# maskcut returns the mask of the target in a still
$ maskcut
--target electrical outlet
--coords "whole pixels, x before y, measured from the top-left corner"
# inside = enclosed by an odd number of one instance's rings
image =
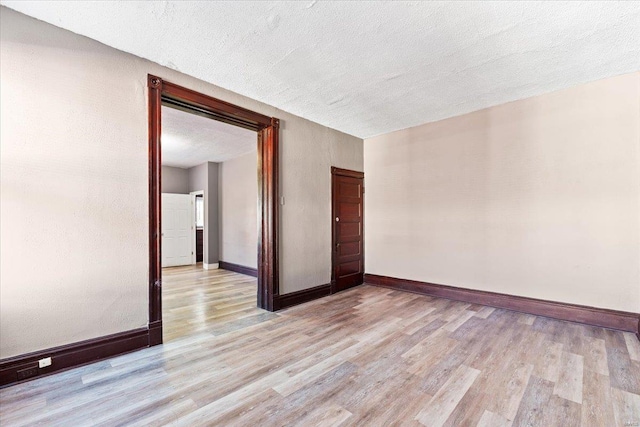
[[[44,368],[52,365],[52,361],[51,357],[47,357],[39,360],[39,368]]]
[[[17,372],[17,379],[18,381],[32,377],[37,376],[39,373],[39,368],[34,366],[35,367],[28,368],[18,371]]]

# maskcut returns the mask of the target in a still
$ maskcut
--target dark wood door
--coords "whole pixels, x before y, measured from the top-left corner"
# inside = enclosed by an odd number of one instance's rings
[[[196,228],[196,262],[203,262],[203,247],[204,243],[203,236],[203,230],[202,228],[198,228],[197,230]]]
[[[340,291],[363,283],[364,269],[364,238],[363,234],[364,220],[364,173],[332,167],[332,220],[333,224],[332,241],[333,245],[332,266],[333,266],[331,287],[332,293]]]

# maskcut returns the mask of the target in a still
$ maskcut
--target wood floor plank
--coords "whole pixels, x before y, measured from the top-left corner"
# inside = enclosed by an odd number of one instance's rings
[[[582,427],[597,427],[602,426],[615,425],[615,421],[609,382],[609,377],[590,370],[584,370],[584,382],[583,387],[584,389],[582,407],[581,422]]]
[[[640,395],[631,393],[615,388],[611,388],[612,401],[616,422],[618,426],[633,426],[640,425]]]
[[[543,421],[544,413],[553,394],[554,384],[547,380],[535,376],[531,376],[516,415],[513,420],[513,425],[518,426],[543,426],[542,421]]]
[[[494,403],[488,407],[494,413],[500,415],[509,420],[514,420],[526,389],[530,377],[533,370],[533,365],[518,361],[505,369],[512,374],[504,376],[501,384],[497,385],[498,393],[494,394],[494,397],[498,397]]]
[[[595,338],[585,337],[586,339],[585,344],[581,352],[584,358],[584,369],[603,375],[609,376],[609,372],[607,354],[606,344],[604,340]]]
[[[412,419],[419,411],[433,396],[423,392],[419,386],[420,378],[406,373],[400,374],[396,380],[384,385],[384,398],[378,400],[378,406],[368,414],[365,414],[367,425],[373,427],[385,427],[391,425],[395,425],[400,419],[404,425],[413,422],[420,425],[418,422]],[[353,420],[350,425],[357,426],[362,425],[360,418]],[[398,399],[398,391],[402,389],[402,399]]]
[[[611,386],[634,394],[640,394],[640,363],[634,361],[630,359],[628,351],[625,343],[624,347],[607,348],[607,354],[608,364]]]
[[[325,427],[340,426],[352,416],[352,414],[344,408],[332,403],[328,403],[312,409],[308,414],[298,419],[290,425],[305,426],[312,426]]]
[[[312,408],[328,402],[332,402],[352,412],[350,408],[344,402],[344,396],[352,396],[357,389],[353,379],[358,374],[359,368],[350,362],[345,362],[319,377],[285,398],[278,394],[280,400],[257,409],[254,415],[257,422],[252,425],[280,427],[300,418]],[[357,417],[353,416],[348,419],[347,423]]]
[[[543,354],[538,356],[538,359],[535,365],[533,374],[541,378],[551,382],[557,382],[560,374],[561,365],[560,365],[563,352],[563,345],[559,343],[553,343],[549,342]]]
[[[467,321],[477,313],[473,311],[464,310],[464,312],[458,315],[443,327],[444,329],[450,332],[454,332]]]
[[[383,361],[379,361],[374,364],[370,365],[365,368],[359,368],[352,378],[353,382],[348,393],[341,391],[336,397],[337,402],[349,410],[358,421],[350,424],[373,425],[386,411],[392,403],[397,400],[398,392],[404,384],[409,383],[413,376],[405,372],[397,366],[389,369],[381,369],[386,365]]]
[[[192,400],[187,398],[175,402],[171,402],[169,405],[151,408],[149,412],[143,416],[136,418],[132,416],[127,417],[127,423],[131,427],[159,427],[164,426],[197,409],[197,405]],[[111,420],[106,420],[104,425],[109,425]]]
[[[518,319],[518,322],[524,324],[528,325],[532,325],[536,318],[536,316],[527,314],[521,314]]]
[[[349,359],[356,356],[363,351],[370,344],[375,344],[375,342],[362,341],[364,342],[358,342],[335,354],[315,364],[282,382],[282,383],[273,387],[275,391],[286,397],[300,388],[338,366]]]
[[[485,306],[477,312],[476,312],[475,316],[478,317],[484,318],[485,319],[495,311],[495,308]]]
[[[570,400],[581,405],[582,401],[583,389],[583,358],[582,356],[563,351],[560,364],[560,374],[554,389],[554,394],[565,399]]]
[[[623,333],[629,355],[632,360],[636,361],[640,361],[640,341],[634,334],[627,332]]]
[[[498,414],[493,413],[489,411],[485,411],[479,421],[476,427],[509,427],[513,424],[510,420]]]
[[[239,389],[234,392],[201,407],[170,424],[176,426],[187,426],[209,424],[217,418],[234,409],[238,406],[244,404],[244,400],[269,389],[287,380],[288,376],[283,372],[277,371]]]
[[[431,366],[429,370],[425,372],[424,379],[420,386],[420,387],[424,392],[434,395],[446,383],[454,372],[463,364],[464,364],[470,353],[468,346],[458,345],[448,353],[446,357],[440,360],[435,364]]]
[[[542,415],[542,419],[539,425],[540,427],[549,426],[577,427],[580,426],[581,420],[581,405],[572,401],[560,397],[556,395],[552,395],[547,403]]]
[[[462,365],[433,397],[427,404],[427,406],[418,413],[415,419],[425,426],[436,427],[442,426],[471,386],[479,374],[478,370]]]

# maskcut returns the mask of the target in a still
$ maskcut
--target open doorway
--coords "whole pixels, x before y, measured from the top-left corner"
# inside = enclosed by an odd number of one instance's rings
[[[162,184],[163,172],[165,149],[163,138],[164,115],[174,113],[187,114],[191,118],[197,118],[228,126],[233,129],[253,132],[255,150],[253,157],[254,168],[257,160],[257,199],[256,210],[257,226],[256,263],[255,274],[257,278],[252,292],[256,297],[256,307],[272,311],[278,309],[278,206],[277,202],[278,174],[278,138],[279,120],[268,117],[170,83],[152,75],[148,77],[149,100],[149,228],[150,301],[149,311],[150,345],[162,344],[163,318],[162,302],[163,288],[163,262],[162,231],[170,229],[163,225],[163,191]],[[211,191],[217,188],[217,183],[209,182],[218,175],[216,162],[207,161],[204,168],[207,173],[207,189],[198,189],[190,186],[189,193],[202,190],[202,202],[205,207],[203,233],[203,266],[214,271],[220,266],[219,254],[211,243],[219,240],[219,229],[215,230],[218,212],[206,207],[218,200]],[[179,232],[174,247],[193,248],[188,254],[192,263],[179,268],[198,268],[196,256],[197,233],[195,199],[198,195],[188,194],[192,207],[186,213],[186,203],[182,214],[175,213],[175,217],[187,217],[194,220],[194,231],[182,236]],[[251,269],[250,266],[226,262],[228,269],[235,265]],[[174,231],[180,227],[170,224]],[[183,237],[182,246],[177,242]]]
[[[213,118],[176,108],[171,103],[163,102],[161,110],[162,118],[161,143],[161,257],[163,280],[163,299],[164,341],[169,341],[203,331],[218,329],[230,321],[259,314],[261,310],[257,308],[258,217],[257,212],[258,188],[257,165],[257,135],[255,131],[225,123]]]

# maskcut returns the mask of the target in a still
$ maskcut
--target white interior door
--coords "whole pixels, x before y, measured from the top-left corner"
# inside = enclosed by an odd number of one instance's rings
[[[192,227],[193,219],[191,202],[192,196],[188,194],[178,194],[162,193],[162,211],[161,215],[162,233],[162,267],[186,265],[192,264],[192,242],[193,236]]]

